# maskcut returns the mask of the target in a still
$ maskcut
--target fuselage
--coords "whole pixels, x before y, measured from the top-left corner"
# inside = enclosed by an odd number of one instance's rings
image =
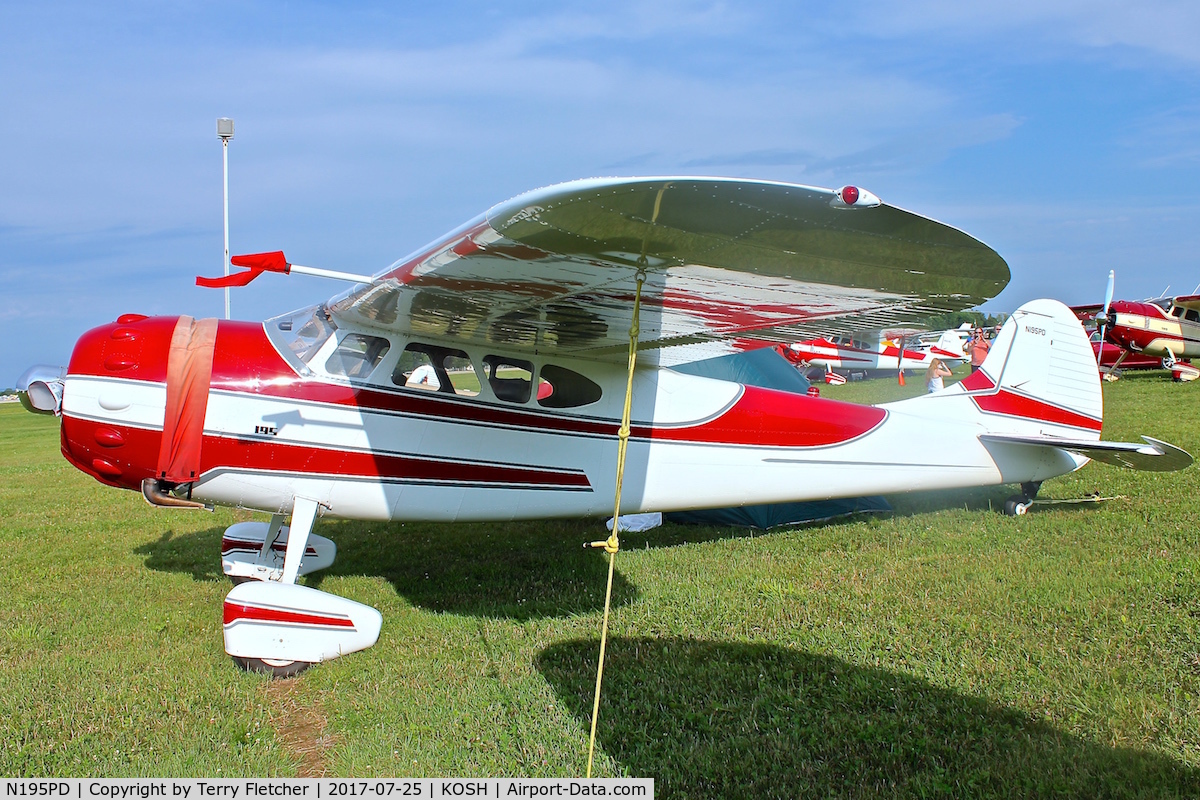
[[[926,342],[902,347],[891,340],[869,341],[846,336],[842,337],[825,337],[793,343],[780,351],[790,360],[844,373],[886,371],[894,374],[899,370],[910,370],[921,371],[927,369],[934,358],[953,364],[960,362],[964,359],[960,346],[958,353],[941,348],[938,342]]]
[[[1190,358],[1200,357],[1200,312],[1174,304],[1170,299],[1147,302],[1115,301],[1111,304],[1110,315],[1112,322],[1106,335],[1108,340],[1129,351],[1153,357]]]
[[[333,516],[370,519],[485,520],[610,514],[615,490],[617,436],[625,383],[624,365],[507,353],[502,347],[462,348],[461,344],[367,330],[339,330],[317,310],[261,323],[219,322],[211,352],[211,376],[203,404],[194,477],[169,487],[197,501],[286,514],[296,496],[313,499]],[[648,366],[637,368],[622,508],[626,511],[683,509],[803,500],[1043,479],[1078,468],[1083,459],[999,457],[978,441],[979,434],[999,428],[1099,437],[1100,419],[1076,413],[1048,419],[1044,409],[1007,401],[990,383],[875,408],[703,378]],[[182,379],[168,378],[171,342],[180,318],[128,316],[83,335],[74,351],[63,391],[62,448],[71,463],[104,483],[136,490],[144,480],[163,478],[178,432],[164,444],[164,415]],[[440,368],[437,388],[413,384],[418,357],[433,354]]]

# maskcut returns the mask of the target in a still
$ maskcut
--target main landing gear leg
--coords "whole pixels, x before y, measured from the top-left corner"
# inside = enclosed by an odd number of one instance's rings
[[[1130,353],[1130,350],[1122,350],[1115,361],[1103,374],[1103,379],[1110,382],[1118,380],[1120,376],[1119,369],[1120,366]]]
[[[291,521],[287,543],[282,577],[280,581],[286,584],[295,584],[300,566],[316,516],[318,505],[315,501],[305,498],[295,497]]]
[[[1020,516],[1027,513],[1037,495],[1042,481],[1029,481],[1021,484],[1021,494],[1012,496],[1005,501],[1004,508],[1004,514],[1011,516]]]
[[[265,562],[270,553],[275,542],[278,538],[284,518],[284,514],[273,514],[269,523],[259,555],[259,560]]]

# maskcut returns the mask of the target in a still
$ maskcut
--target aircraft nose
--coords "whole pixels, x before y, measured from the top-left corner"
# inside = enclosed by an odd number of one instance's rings
[[[66,401],[62,416],[62,453],[75,467],[106,484],[140,491],[142,481],[155,473],[161,437],[162,414],[161,385],[165,380],[168,352],[176,318],[126,314],[114,322],[85,332],[76,342],[66,374]]]
[[[26,370],[19,378],[17,386],[20,403],[29,411],[35,413],[61,415],[64,383],[67,368],[47,365],[35,365]]]

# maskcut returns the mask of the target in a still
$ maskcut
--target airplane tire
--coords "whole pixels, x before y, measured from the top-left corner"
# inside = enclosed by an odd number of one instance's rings
[[[1013,496],[1006,500],[1004,506],[1004,513],[1009,516],[1021,516],[1026,514],[1032,505],[1032,501],[1025,497],[1021,496]]]
[[[313,666],[312,662],[297,661],[283,662],[267,659],[232,656],[234,663],[244,671],[270,675],[274,678],[288,678],[297,675]]]

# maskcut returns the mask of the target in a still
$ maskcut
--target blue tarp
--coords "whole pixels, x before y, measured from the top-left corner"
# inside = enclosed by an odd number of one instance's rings
[[[886,512],[891,510],[890,504],[881,496],[864,497],[806,502],[755,505],[727,508],[664,513],[664,521],[680,524],[747,527],[763,529],[829,519],[854,513],[871,512]]]
[[[678,365],[672,368],[676,371],[694,375],[801,394],[805,394],[811,384],[790,362],[772,347],[766,347],[756,350]]]
[[[854,513],[891,511],[890,504],[881,496],[872,496],[821,501],[772,504],[666,513],[663,520],[675,523],[765,528],[822,520]],[[685,364],[672,368],[679,372],[801,394],[805,394],[811,384],[790,362],[773,348],[767,348]]]

